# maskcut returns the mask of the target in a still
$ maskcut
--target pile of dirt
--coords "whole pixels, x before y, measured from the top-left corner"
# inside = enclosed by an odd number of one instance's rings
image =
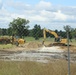
[[[30,42],[29,44],[28,42],[27,48],[37,48],[42,47],[42,44],[40,44],[36,42]]]

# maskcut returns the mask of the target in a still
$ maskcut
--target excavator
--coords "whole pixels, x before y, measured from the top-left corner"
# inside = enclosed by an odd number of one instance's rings
[[[58,35],[55,31],[49,30],[45,28],[43,30],[43,35],[44,39],[43,42],[45,42],[46,38],[46,32],[50,33],[50,34],[54,35],[55,39],[55,41],[56,42],[52,43],[52,45],[57,46],[66,46],[67,44],[67,39],[66,38],[62,38],[59,36]]]

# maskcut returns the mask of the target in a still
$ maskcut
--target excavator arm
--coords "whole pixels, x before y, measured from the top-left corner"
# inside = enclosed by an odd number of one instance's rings
[[[55,38],[58,38],[59,37],[56,32],[49,30],[44,28],[43,31],[43,35],[45,40],[46,38],[46,32],[47,32],[55,36]]]

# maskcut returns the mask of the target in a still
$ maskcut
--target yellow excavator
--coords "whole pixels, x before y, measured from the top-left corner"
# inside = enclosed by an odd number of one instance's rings
[[[45,28],[43,29],[43,33],[44,41],[42,42],[45,42],[46,38],[46,32],[47,32],[55,36],[55,42],[51,44],[56,46],[58,46],[56,45],[61,46],[67,45],[67,39],[65,38],[61,38],[60,35],[59,37],[55,31],[49,30]]]

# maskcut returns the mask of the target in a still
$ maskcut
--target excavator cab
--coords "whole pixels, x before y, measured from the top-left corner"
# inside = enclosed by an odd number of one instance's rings
[[[61,40],[61,38],[55,38],[55,42],[60,42]]]

